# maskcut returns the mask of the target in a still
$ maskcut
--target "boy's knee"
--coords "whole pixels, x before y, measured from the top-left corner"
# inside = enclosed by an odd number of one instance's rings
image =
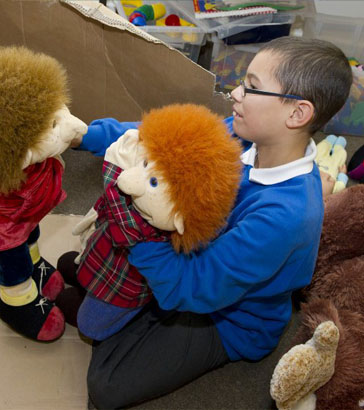
[[[103,384],[103,380],[97,380],[93,377],[94,375],[89,371],[87,378],[87,383],[88,393],[91,400],[93,404],[96,408],[101,410],[103,407],[105,403],[104,402],[103,397],[105,390]]]
[[[93,372],[92,369],[89,369],[87,380],[88,393],[92,403],[98,410],[111,410],[121,408],[123,407],[123,403],[118,402],[120,395],[119,393],[122,389],[122,385],[117,391],[110,386],[109,379],[107,376],[103,377],[97,372]]]
[[[115,367],[113,366],[103,368],[103,366],[98,365],[92,366],[92,359],[87,376],[87,384],[89,397],[97,410],[106,410],[121,409],[131,404],[136,401],[133,398],[134,389],[132,388],[133,384],[131,384],[129,379],[125,379],[122,374],[115,375]]]

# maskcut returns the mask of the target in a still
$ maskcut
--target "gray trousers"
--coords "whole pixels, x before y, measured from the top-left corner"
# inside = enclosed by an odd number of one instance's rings
[[[93,405],[99,410],[105,410],[118,409],[166,394],[180,387],[207,372],[228,363],[229,359],[223,347],[214,324],[209,315],[197,314],[188,312],[166,311],[159,308],[154,299],[129,323],[119,332],[94,347],[87,380],[90,399]]]

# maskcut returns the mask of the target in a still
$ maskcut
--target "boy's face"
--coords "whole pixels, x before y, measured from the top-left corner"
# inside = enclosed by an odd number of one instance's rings
[[[292,109],[291,104],[283,104],[280,98],[273,96],[250,94],[242,95],[242,89],[239,85],[231,94],[234,101],[233,110],[234,119],[233,124],[234,132],[239,136],[247,140],[261,144],[268,142],[269,144],[282,137],[285,127],[285,122]],[[245,83],[246,87],[270,92],[281,93],[281,87],[273,75],[274,69],[281,62],[279,57],[267,51],[264,51],[257,54],[248,67]]]

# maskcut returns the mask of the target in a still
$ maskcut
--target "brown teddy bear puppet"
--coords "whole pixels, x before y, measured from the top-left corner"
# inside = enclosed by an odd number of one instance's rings
[[[316,403],[314,407],[318,410],[357,410],[363,407],[364,391],[364,300],[363,296],[364,284],[364,185],[356,185],[333,195],[328,196],[325,200],[325,214],[318,258],[314,275],[311,284],[303,290],[301,297],[304,301],[301,312],[302,322],[293,342],[293,346],[302,343],[311,338],[315,331],[323,322],[330,321],[334,323],[338,330],[340,336],[336,351],[335,368],[332,377],[324,383],[315,387]],[[290,368],[297,368],[299,364],[292,362]],[[317,372],[319,366],[314,366],[311,372]],[[307,362],[302,360],[299,366],[306,366]],[[298,402],[289,408],[298,408]],[[308,379],[302,379],[304,385]],[[291,386],[288,390],[295,391]],[[296,346],[289,351],[292,353]]]
[[[66,105],[69,101],[66,74],[62,66],[52,57],[21,47],[1,47],[0,52],[0,257],[0,318],[16,331],[25,336],[35,340],[48,341],[58,338],[64,331],[64,318],[62,313],[52,302],[65,285],[59,272],[40,256],[37,244],[40,220],[66,197],[61,185],[64,165],[59,155],[66,150],[74,139],[79,139],[87,130],[87,126],[80,120],[72,115]]]

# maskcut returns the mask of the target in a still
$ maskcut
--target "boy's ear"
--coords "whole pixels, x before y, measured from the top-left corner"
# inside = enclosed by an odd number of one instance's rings
[[[306,100],[297,100],[291,111],[289,116],[286,121],[287,128],[299,128],[303,127],[309,123],[312,119],[314,115],[315,110],[313,105],[310,101]]]
[[[177,231],[180,235],[183,235],[184,231],[184,224],[183,217],[178,211],[174,216],[174,225]]]

